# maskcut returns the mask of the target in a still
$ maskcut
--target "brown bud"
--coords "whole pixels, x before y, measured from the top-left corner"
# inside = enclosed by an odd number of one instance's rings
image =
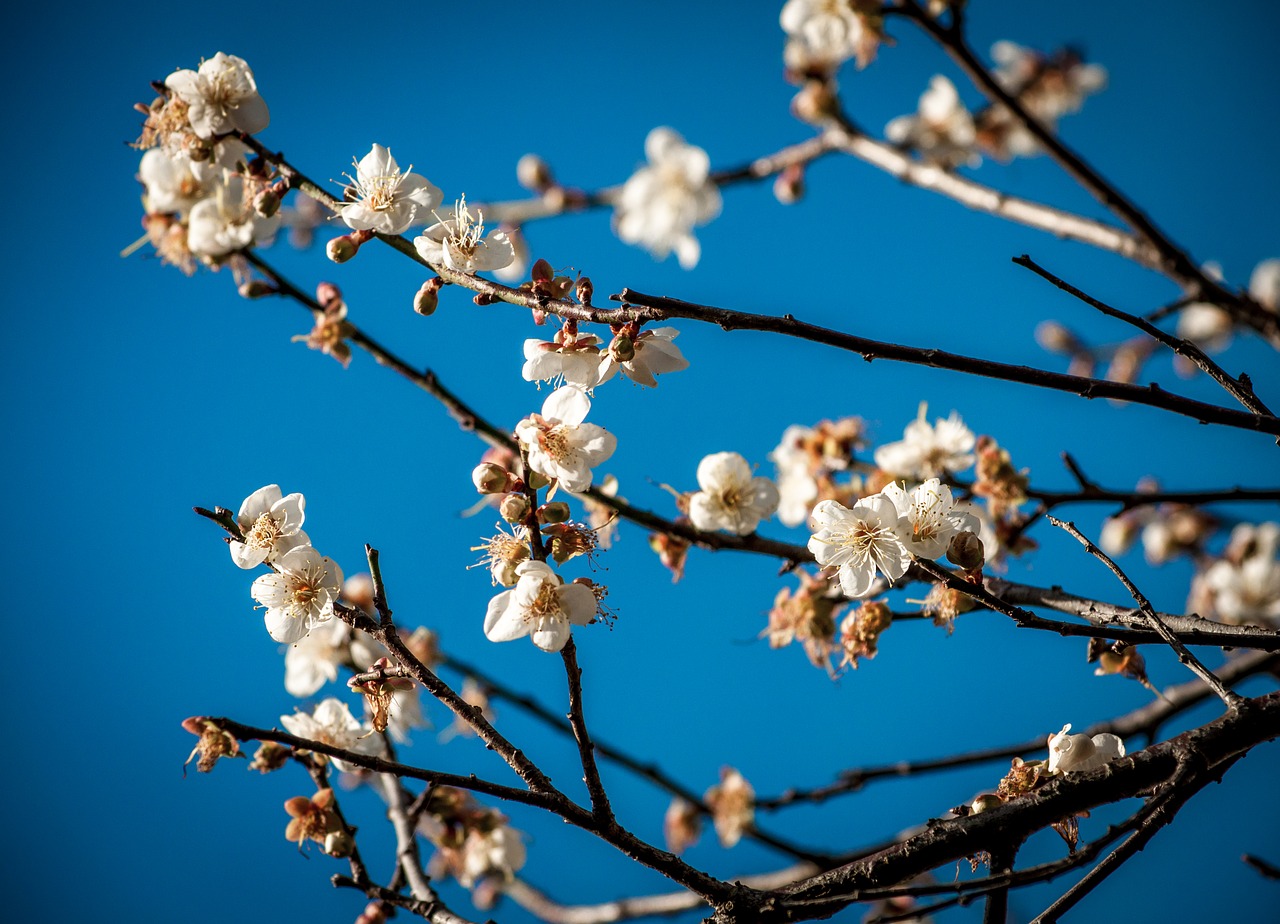
[[[512,476],[505,468],[490,462],[481,462],[472,472],[473,483],[479,492],[483,494],[496,494],[509,492],[511,486]]]
[[[576,297],[581,304],[585,306],[590,306],[593,294],[593,285],[589,277],[582,276],[578,280],[575,287],[575,293]]]
[[[965,570],[972,571],[980,569],[985,561],[985,550],[981,540],[975,533],[964,531],[953,537],[946,553],[948,560]]]
[[[269,187],[262,190],[254,197],[253,206],[256,213],[261,217],[269,218],[276,214],[281,204],[281,196],[273,189]]]
[[[774,182],[773,190],[776,200],[785,205],[794,204],[802,198],[805,192],[804,171],[804,164],[791,164],[779,173]]]
[[[264,280],[253,279],[245,282],[238,287],[238,292],[241,297],[248,299],[255,299],[278,293],[278,291],[275,286]]]
[[[568,504],[562,501],[555,501],[542,505],[538,510],[538,518],[541,523],[548,524],[563,523],[569,520],[571,513]]]
[[[632,338],[624,334],[618,334],[611,342],[609,348],[609,354],[616,362],[626,362],[632,360],[635,355],[635,346]]]
[[[794,116],[802,121],[812,124],[820,123],[833,116],[836,111],[836,103],[834,95],[826,82],[819,80],[808,80],[797,93],[791,102],[791,110]]]

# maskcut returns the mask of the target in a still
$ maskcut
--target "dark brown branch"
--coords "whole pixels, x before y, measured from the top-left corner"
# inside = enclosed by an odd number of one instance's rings
[[[1247,377],[1239,379],[1230,376],[1196,344],[1169,334],[1142,318],[1112,307],[1091,296],[1042,267],[1026,254],[1012,258],[1012,262],[1030,270],[1057,287],[1108,316],[1121,320],[1139,329],[1170,349],[1190,361],[1208,375],[1248,410],[1259,415],[1275,416],[1255,394]]]
[[[595,757],[595,746],[590,737],[584,717],[581,681],[581,670],[577,662],[575,643],[571,635],[561,652],[568,683],[569,712],[567,717],[577,744],[580,762],[584,773],[584,780],[591,803],[593,813],[602,824],[613,822],[613,812],[601,779]]]
[[[1248,854],[1244,854],[1241,858],[1242,861],[1254,869],[1265,878],[1271,880],[1280,880],[1280,867],[1268,861],[1254,855]]]
[[[649,310],[644,313],[627,312],[625,317],[648,321],[664,321],[676,318],[687,318],[717,325],[726,330],[748,330],[782,334],[859,354],[868,361],[883,359],[931,367],[1076,394],[1086,398],[1105,398],[1145,405],[1206,422],[1280,436],[1280,420],[1213,405],[1166,391],[1155,384],[1145,386],[1101,380],[977,358],[936,349],[906,346],[855,336],[797,320],[792,315],[772,316],[710,306],[626,289],[611,298],[624,302],[624,309],[637,305]],[[576,316],[580,311],[563,311],[558,302],[547,310]]]

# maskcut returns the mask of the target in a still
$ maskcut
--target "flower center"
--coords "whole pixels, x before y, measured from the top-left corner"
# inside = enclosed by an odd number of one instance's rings
[[[544,582],[526,612],[526,620],[558,619],[564,618],[562,612],[556,586],[548,582]]]
[[[271,550],[281,537],[281,525],[268,513],[263,513],[257,519],[247,533],[245,539],[248,547],[259,550]]]
[[[540,438],[543,448],[552,459],[558,462],[564,462],[568,460],[575,454],[565,427],[561,425],[544,431]]]

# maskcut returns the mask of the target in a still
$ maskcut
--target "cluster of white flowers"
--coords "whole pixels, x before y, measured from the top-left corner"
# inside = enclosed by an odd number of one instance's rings
[[[267,563],[275,570],[257,578],[251,588],[252,597],[266,609],[265,620],[269,634],[278,642],[292,644],[304,638],[312,628],[325,624],[333,618],[333,605],[342,589],[342,572],[338,565],[312,548],[306,533],[302,531],[305,503],[303,495],[296,493],[284,497],[279,486],[272,484],[259,489],[244,500],[235,519],[245,540],[232,540],[229,545],[232,558],[237,566],[246,569]]]
[[[280,720],[288,732],[298,737],[322,743],[357,754],[368,756],[380,755],[384,749],[383,740],[374,734],[370,725],[355,719],[346,703],[334,697],[329,697],[317,704],[312,713],[298,711],[291,715],[282,715]],[[348,762],[335,757],[333,761],[336,768],[346,773],[356,768]]]
[[[927,161],[946,168],[978,165],[981,159],[976,150],[976,130],[973,117],[963,104],[953,83],[944,76],[937,75],[932,78],[929,88],[920,96],[917,114],[901,116],[890,121],[885,128],[886,137],[895,144],[919,152]]]
[[[1079,111],[1086,97],[1102,90],[1107,82],[1107,70],[1100,65],[1083,63],[1076,53],[1068,50],[1050,57],[1008,41],[999,41],[992,46],[992,58],[997,63],[992,75],[1009,94],[1019,100],[1028,113],[1052,131],[1060,117]],[[986,111],[980,129],[988,146],[1000,157],[1029,156],[1039,152],[1039,144],[1028,130],[1015,122],[1011,113],[1001,105]]]
[[[165,79],[166,94],[151,105],[140,146],[146,149],[137,174],[145,189],[143,198],[148,236],[162,257],[189,272],[194,269],[195,258],[214,265],[235,252],[271,240],[282,219],[272,207],[259,208],[256,202],[267,186],[267,179],[250,175],[246,157],[248,149],[235,134],[254,133],[267,127],[268,109],[258,92],[252,71],[243,59],[220,52],[200,65],[199,70],[178,70]]]
[[[769,455],[777,470],[776,481],[779,495],[778,518],[786,526],[795,526],[805,523],[814,505],[820,498],[835,499],[860,496],[863,485],[862,477],[853,470],[855,453],[864,447],[865,423],[858,417],[848,417],[834,421],[821,421],[813,427],[793,425],[785,430],[778,445]]]
[[[704,150],[686,143],[678,133],[666,126],[652,129],[646,138],[645,149],[648,165],[640,168],[627,180],[615,203],[614,227],[623,242],[641,245],[661,260],[674,250],[681,266],[689,270],[698,264],[701,252],[699,243],[692,233],[693,228],[711,221],[720,213],[722,201],[718,188],[710,178],[710,159]]]
[[[1207,302],[1194,302],[1185,306],[1179,311],[1176,333],[1179,338],[1193,342],[1207,352],[1215,353],[1227,349],[1233,338],[1233,321],[1231,315],[1217,305]],[[1280,313],[1280,259],[1272,258],[1258,263],[1251,275],[1248,290],[1250,297],[1267,310]],[[1207,277],[1220,283],[1224,279],[1221,265],[1210,260],[1201,267]],[[1175,357],[1175,368],[1184,375],[1193,375],[1198,367],[1180,355]]]
[[[864,497],[849,509],[833,499],[822,501],[813,509],[812,518],[817,527],[807,545],[820,566],[837,569],[842,591],[851,598],[860,598],[870,594],[877,572],[892,582],[904,575],[913,558],[936,559],[945,553],[953,538],[962,532],[978,533],[980,526],[977,517],[954,501],[949,487],[932,477],[908,492],[898,483],[889,484],[879,493]]]
[[[521,372],[525,381],[565,383],[587,391],[621,373],[636,384],[656,388],[658,375],[685,369],[690,365],[674,342],[679,332],[674,328],[666,327],[619,335],[608,348],[600,349],[600,339],[594,335],[577,333],[575,326],[566,326],[556,333],[551,341],[528,339],[524,345],[525,362]]]
[[[967,469],[974,463],[973,449],[976,443],[975,435],[965,425],[957,413],[953,411],[947,419],[937,419],[932,427],[926,420],[927,404],[921,403],[917,419],[905,428],[903,441],[885,444],[878,448],[874,455],[876,465],[891,476],[914,480],[933,478]]]
[[[1218,618],[1227,624],[1280,626],[1280,560],[1277,556],[1280,551],[1280,523],[1268,522],[1259,525],[1239,524],[1233,530],[1224,556],[1213,563],[1196,578],[1193,587],[1193,601],[1198,592],[1207,598]]]

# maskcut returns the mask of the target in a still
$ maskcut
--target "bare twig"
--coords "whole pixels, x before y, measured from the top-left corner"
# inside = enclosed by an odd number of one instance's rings
[[[591,740],[584,717],[581,681],[581,670],[577,662],[575,643],[571,635],[561,651],[568,684],[569,712],[567,717],[577,744],[580,761],[593,812],[603,824],[613,821],[613,812],[599,772],[594,753],[595,747]]]
[[[1114,573],[1138,604],[1139,609],[1150,625],[1175,652],[1179,660],[1209,685],[1229,709],[1235,709],[1241,701],[1241,697],[1228,689],[1223,684],[1176,636],[1159,616],[1146,598],[1111,558],[1089,540],[1070,521],[1062,521],[1050,516],[1050,522],[1069,533],[1083,545],[1087,552],[1100,560]]]

